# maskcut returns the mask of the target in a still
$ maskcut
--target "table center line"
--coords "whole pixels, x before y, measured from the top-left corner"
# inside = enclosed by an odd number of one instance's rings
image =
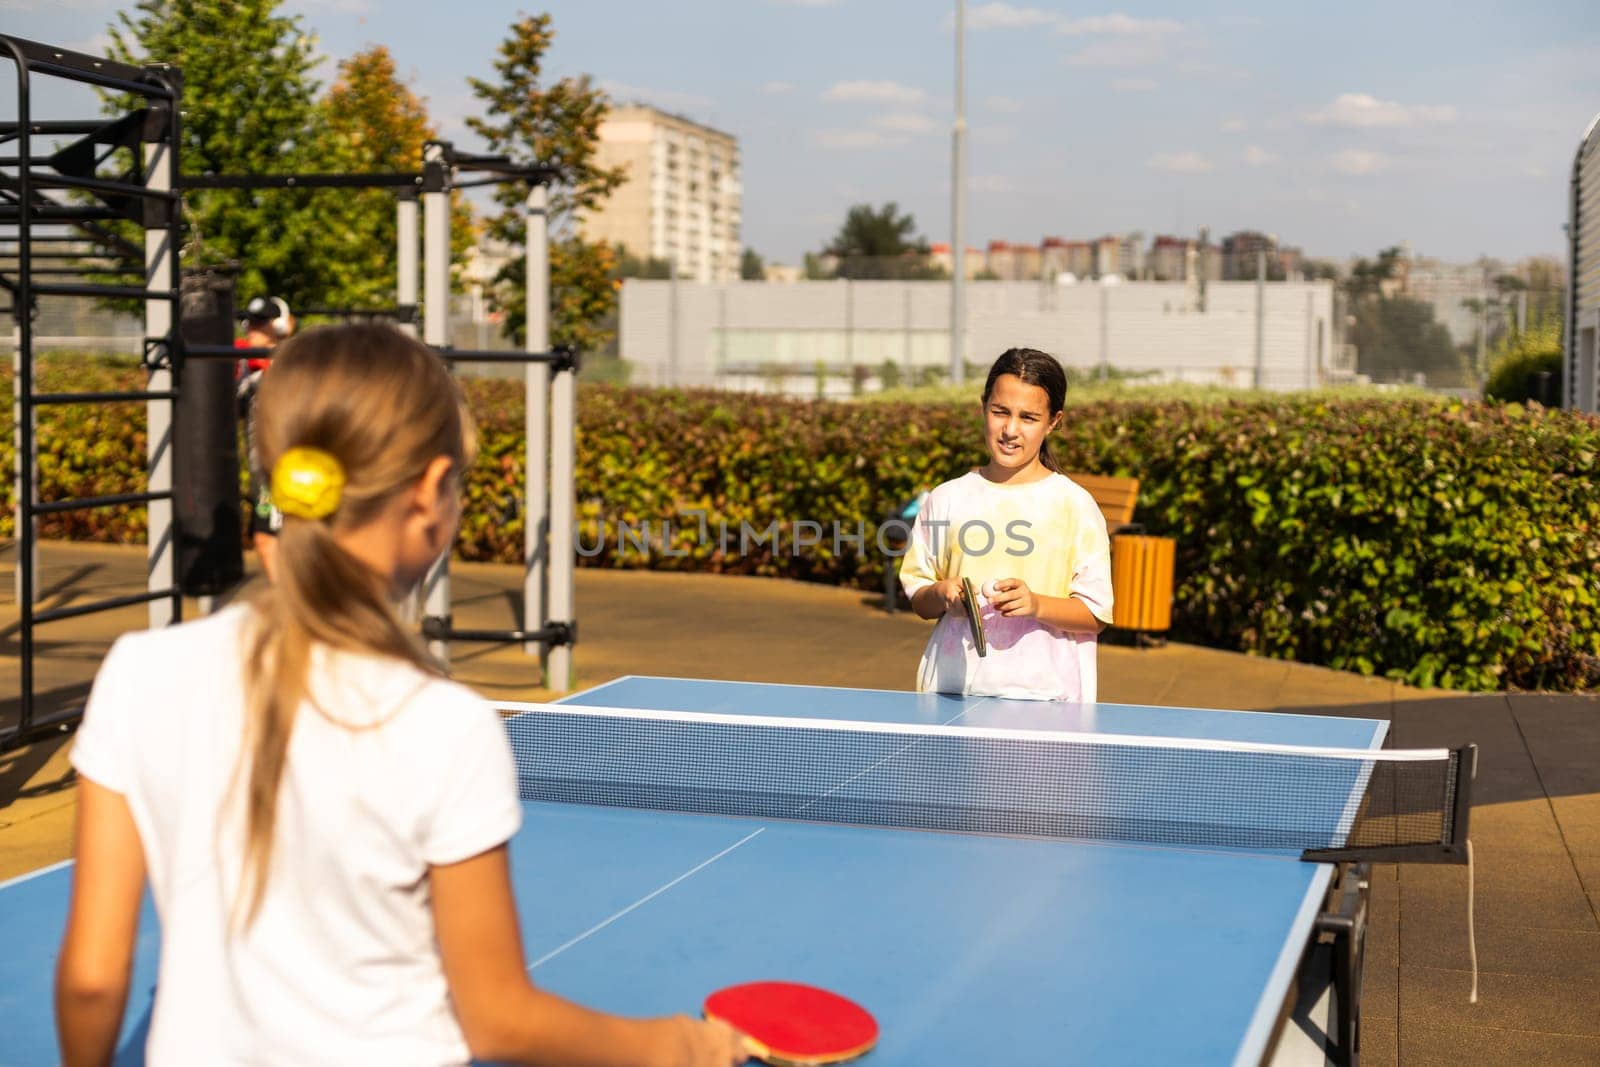
[[[530,963],[526,969],[530,973],[540,966],[595,934],[734,851],[763,833],[767,827],[758,828],[738,841],[730,845],[598,923]]]

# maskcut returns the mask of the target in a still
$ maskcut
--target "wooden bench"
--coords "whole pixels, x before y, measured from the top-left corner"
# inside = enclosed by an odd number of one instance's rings
[[[1140,482],[1137,478],[1098,475],[1068,472],[1067,477],[1089,491],[1104,515],[1109,533],[1114,535],[1120,532],[1137,532],[1133,519]]]

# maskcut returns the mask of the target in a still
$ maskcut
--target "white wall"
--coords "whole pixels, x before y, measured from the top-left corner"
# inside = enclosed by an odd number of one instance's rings
[[[822,363],[834,373],[828,392],[849,392],[848,367],[864,367],[875,378],[882,363],[893,362],[905,372],[949,366],[949,282],[827,281],[781,285],[759,282],[704,284],[629,279],[622,289],[619,348],[637,383],[740,388],[773,388],[776,367],[789,371],[788,392],[815,392],[798,384]],[[1028,346],[1048,350],[1069,367],[1149,372],[1160,379],[1251,386],[1256,356],[1256,282],[1209,282],[1205,313],[1194,307],[1195,290],[1180,283],[1085,284],[1062,286],[1032,282],[987,282],[968,285],[968,362],[985,365],[1007,347]],[[1332,282],[1267,283],[1264,289],[1263,386],[1281,391],[1318,385],[1331,361]]]

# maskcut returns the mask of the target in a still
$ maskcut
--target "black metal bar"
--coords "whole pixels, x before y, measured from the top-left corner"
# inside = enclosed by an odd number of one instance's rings
[[[96,274],[123,274],[142,273],[138,267],[119,267],[85,265],[74,267],[55,267],[33,268],[32,272],[33,276],[74,277]],[[0,263],[0,272],[6,271],[12,265]]]
[[[573,369],[577,362],[576,352],[572,348],[562,347],[543,352],[523,352],[511,350],[475,350],[436,346],[435,350],[441,358],[449,362],[523,363],[547,363],[557,370]]]
[[[50,736],[64,733],[75,727],[81,722],[84,711],[84,702],[79,702],[76,706],[68,710],[37,719],[30,718],[30,724],[25,728],[20,725],[0,733],[0,752],[31,744]]]
[[[16,521],[19,615],[20,702],[17,735],[28,735],[33,725],[34,656],[33,605],[35,582],[33,563],[35,529],[29,509],[36,492],[34,473],[36,442],[34,433],[33,380],[33,300],[31,276],[32,229],[34,219],[30,204],[33,194],[29,168],[20,169],[15,184],[18,194],[16,212],[19,282],[11,305],[23,313],[16,316],[18,336],[17,400],[17,508]],[[31,157],[32,134],[29,128],[31,101],[31,80],[28,56],[21,41],[10,37],[0,37],[0,47],[12,54],[17,76],[17,146],[20,157]]]
[[[316,174],[294,175],[184,175],[175,179],[175,187],[181,189],[223,189],[364,188],[408,188],[420,185],[423,177],[419,174],[396,173],[392,174]]]
[[[25,511],[34,515],[50,514],[130,504],[148,503],[154,501],[173,499],[174,495],[171,491],[163,490],[80,498],[44,503],[29,504]]]
[[[48,223],[74,223],[123,220],[125,216],[121,213],[107,208],[62,205],[52,202],[48,204],[35,204],[29,213],[32,219]],[[20,206],[13,204],[0,204],[0,224],[20,224],[21,215]]]
[[[450,616],[427,616],[422,621],[422,635],[429,640],[451,640],[488,643],[538,643],[554,646],[575,644],[577,639],[577,622],[550,622],[536,629],[476,630],[455,629]]]
[[[176,192],[152,190],[141,185],[104,179],[56,175],[34,174],[33,179],[35,185],[41,188],[78,189],[161,200],[170,203],[177,203],[180,197]]]
[[[32,254],[33,260],[56,261],[79,261],[87,259],[105,259],[112,258],[110,254],[92,249],[78,250],[63,250],[33,249]],[[0,259],[13,259],[16,255],[16,250],[0,248]]]
[[[35,624],[39,624],[63,620],[153,601],[169,597],[181,596],[181,591],[177,586],[168,589],[154,590],[96,601],[86,604],[34,613],[32,619]]]
[[[42,295],[117,297],[146,300],[176,301],[178,295],[174,292],[148,289],[137,286],[102,285],[84,284],[79,285],[51,283],[32,286],[33,292]]]
[[[227,359],[231,360],[263,357],[269,355],[274,349],[261,347],[240,347],[213,345],[185,344],[182,349],[185,359]]]
[[[104,403],[161,400],[176,400],[179,396],[179,392],[175,390],[160,391],[128,392],[113,391],[95,392],[73,392],[38,394],[32,396],[32,402],[36,405],[52,405],[82,403]]]
[[[62,76],[75,79],[81,76],[86,80],[95,77],[130,83],[125,91],[154,95],[172,96],[166,87],[139,81],[147,75],[143,68],[57,47],[11,35],[0,35],[12,52],[18,64],[36,70],[43,66],[55,68]],[[27,124],[27,115],[19,110],[19,125]]]
[[[107,123],[103,120],[40,120],[29,123],[27,128],[30,133],[38,135],[76,135],[93,134],[104,128]],[[0,136],[13,136],[21,127],[21,123],[0,122]]]

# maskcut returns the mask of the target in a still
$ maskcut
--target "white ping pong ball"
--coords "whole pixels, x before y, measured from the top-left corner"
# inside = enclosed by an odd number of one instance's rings
[[[985,582],[981,588],[982,595],[988,599],[992,599],[998,594],[998,580],[991,580]]]

